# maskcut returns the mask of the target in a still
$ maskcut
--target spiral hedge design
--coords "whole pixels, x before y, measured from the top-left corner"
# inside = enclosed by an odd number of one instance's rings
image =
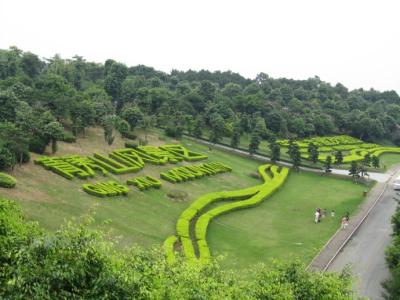
[[[212,219],[222,214],[229,213],[235,210],[247,208],[257,205],[282,186],[286,179],[289,171],[288,168],[268,164],[260,166],[258,170],[265,183],[256,186],[234,191],[226,191],[210,193],[202,196],[190,205],[180,216],[176,225],[176,236],[172,236],[168,237],[164,244],[169,262],[175,261],[175,245],[179,242],[182,247],[182,253],[189,261],[194,262],[207,263],[211,256],[210,250],[206,238],[207,230]],[[207,208],[212,204],[223,200],[230,200],[231,202],[227,204],[223,204],[211,209]]]

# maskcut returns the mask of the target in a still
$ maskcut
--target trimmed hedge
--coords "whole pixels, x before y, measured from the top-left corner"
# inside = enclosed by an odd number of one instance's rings
[[[147,176],[143,177],[139,177],[132,179],[127,180],[127,184],[136,186],[138,189],[142,191],[151,188],[160,188],[162,184],[161,183],[160,181],[150,176]]]
[[[165,150],[161,147],[145,146],[139,146],[132,148],[128,148],[115,150],[107,156],[95,152],[92,157],[82,157],[75,155],[60,157],[50,157],[44,156],[35,160],[35,163],[40,165],[70,180],[76,176],[82,179],[95,176],[95,170],[99,171],[104,175],[110,172],[117,174],[134,173],[144,168],[146,162],[158,165],[169,163],[176,163],[185,160],[195,160],[207,158],[199,153],[190,151],[179,145],[166,145]],[[199,169],[188,166],[187,169],[176,170],[179,178],[194,178],[201,175],[215,173],[215,166],[211,164],[207,166],[203,166]]]
[[[3,173],[0,172],[0,187],[7,188],[13,188],[15,187],[17,182],[15,178],[7,174]]]
[[[82,179],[86,179],[92,176],[91,174],[77,167],[66,161],[61,157],[52,157],[42,156],[34,161],[35,164],[42,165],[46,169],[48,169],[61,176],[69,180],[73,179],[76,176]]]
[[[114,181],[109,181],[107,182],[102,182],[91,184],[83,184],[83,190],[89,194],[94,196],[101,197],[110,197],[122,195],[127,195],[129,191],[129,188],[125,186]]]
[[[214,175],[220,173],[229,172],[233,169],[221,163],[217,162],[211,162],[209,163],[205,163],[200,165],[190,166],[186,166],[174,168],[168,171],[160,173],[160,177],[165,180],[174,183],[178,183],[203,177],[209,175]]]
[[[114,158],[115,158],[114,153],[110,154],[113,158],[104,156],[104,155],[98,153],[93,153],[93,157],[89,158],[92,160],[98,165],[115,174],[123,174],[132,172],[136,172],[141,169],[136,166],[127,166],[113,159]]]
[[[267,164],[260,166],[258,170],[265,183],[244,189],[233,191],[216,192],[204,195],[199,198],[188,207],[179,217],[176,227],[177,235],[182,243],[184,255],[191,260],[198,261],[201,263],[207,263],[211,256],[206,240],[206,235],[208,226],[212,219],[222,214],[231,212],[232,210],[247,208],[258,204],[273,193],[283,184],[287,177],[289,169]],[[196,217],[199,216],[195,223],[194,230],[199,257],[194,256],[194,249],[190,234],[191,224]],[[223,200],[231,200],[232,202],[225,204],[204,212],[207,207],[216,202]]]
[[[166,261],[170,264],[175,263],[176,261],[176,259],[174,247],[178,239],[176,236],[170,236],[164,241],[163,246],[164,250],[166,254]]]
[[[177,144],[168,144],[166,145],[160,146],[159,148],[163,149],[173,154],[178,157],[180,157],[185,160],[188,161],[194,161],[203,160],[208,158],[207,156],[197,152],[191,151],[181,145]]]

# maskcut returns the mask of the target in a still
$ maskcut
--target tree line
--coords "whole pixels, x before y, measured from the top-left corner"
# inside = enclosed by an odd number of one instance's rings
[[[12,169],[14,165],[29,160],[29,151],[40,153],[50,144],[53,152],[57,151],[57,140],[73,141],[77,135],[85,136],[85,129],[91,125],[103,126],[105,142],[112,145],[116,131],[127,138],[135,138],[134,129],[140,128],[144,129],[146,142],[148,130],[154,126],[164,128],[166,135],[179,138],[184,132],[216,142],[228,137],[233,147],[239,146],[242,135],[247,134],[250,138],[248,147],[251,154],[257,150],[262,140],[273,141],[277,138],[302,138],[314,135],[347,134],[369,141],[388,139],[400,145],[400,98],[396,92],[358,89],[350,90],[340,83],[332,85],[316,77],[305,80],[297,80],[282,78],[273,78],[262,72],[252,80],[230,71],[225,72],[193,71],[181,71],[173,70],[168,74],[143,65],[131,66],[109,59],[102,63],[89,62],[79,55],[66,60],[58,55],[45,60],[30,52],[25,52],[15,47],[6,50],[0,50],[0,169]]]

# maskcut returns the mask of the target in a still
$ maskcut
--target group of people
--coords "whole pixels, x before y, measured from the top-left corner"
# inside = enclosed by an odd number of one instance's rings
[[[321,222],[321,219],[326,217],[328,213],[327,209],[326,208],[322,209],[321,208],[317,208],[315,212],[315,223],[317,223]],[[347,211],[341,221],[341,227],[342,229],[346,229],[348,225],[349,221],[349,214]],[[333,210],[331,210],[330,215],[332,218],[335,217],[335,211]]]

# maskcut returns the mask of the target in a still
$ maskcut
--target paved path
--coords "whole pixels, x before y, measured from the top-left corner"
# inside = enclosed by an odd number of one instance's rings
[[[368,216],[365,221],[355,233],[342,251],[338,255],[329,267],[327,271],[340,271],[348,264],[356,278],[355,288],[360,295],[374,300],[379,299],[383,299],[381,295],[382,291],[381,283],[389,276],[389,272],[386,266],[384,252],[386,247],[391,241],[391,234],[392,230],[390,220],[395,211],[397,204],[393,197],[397,194],[393,189],[392,180],[389,183],[381,198]],[[396,178],[397,174],[392,177]]]
[[[186,136],[190,139],[194,140],[199,143],[211,146],[220,149],[245,156],[262,161],[270,162],[270,158],[266,156],[257,154],[251,155],[246,151],[219,144],[214,144],[210,142],[201,139],[197,139],[190,136]],[[369,175],[369,179],[374,180],[378,182],[385,182],[390,178],[390,174],[386,173],[382,173],[370,172]],[[339,175],[344,175],[348,176],[348,171],[340,169],[332,169],[332,174]],[[302,170],[313,172],[322,173],[323,171],[322,169],[318,169],[305,167],[300,167],[301,171]],[[280,161],[279,160],[278,164],[291,167],[291,163]]]

